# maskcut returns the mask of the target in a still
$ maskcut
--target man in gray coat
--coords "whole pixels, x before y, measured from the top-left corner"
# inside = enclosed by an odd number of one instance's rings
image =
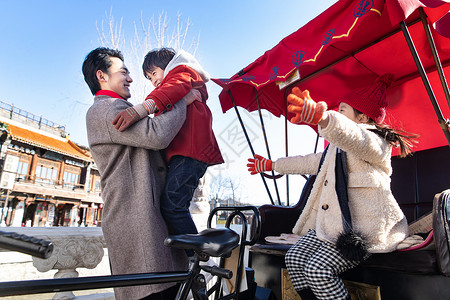
[[[82,68],[84,77],[94,97],[94,103],[87,112],[86,119],[89,147],[101,175],[102,197],[104,204],[102,227],[108,249],[112,274],[125,274],[182,270],[187,268],[187,258],[183,251],[178,251],[165,247],[163,243],[167,235],[167,228],[161,215],[159,201],[166,174],[166,167],[160,151],[168,146],[185,121],[186,106],[196,99],[192,94],[186,95],[184,99],[175,104],[172,110],[153,118],[148,117],[137,122],[123,133],[115,129],[112,121],[118,113],[132,106],[127,100],[130,96],[129,87],[132,81],[128,70],[124,64],[122,55],[119,51],[106,48],[98,48],[87,54]],[[117,288],[115,290],[116,299],[169,299],[168,294],[174,292],[173,283]]]

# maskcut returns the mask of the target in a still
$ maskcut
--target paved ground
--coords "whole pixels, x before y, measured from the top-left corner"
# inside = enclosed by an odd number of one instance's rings
[[[98,300],[102,299],[107,300],[114,300],[113,294],[113,289],[101,289],[95,290],[75,291],[74,293],[76,296],[75,300]],[[25,295],[21,296],[1,297],[1,300],[50,300],[56,293],[47,293],[43,294]]]

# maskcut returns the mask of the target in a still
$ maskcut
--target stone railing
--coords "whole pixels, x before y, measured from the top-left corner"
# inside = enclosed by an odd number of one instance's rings
[[[79,275],[77,268],[82,268],[93,269],[97,267],[104,257],[106,245],[104,239],[102,231],[100,227],[7,227],[2,229],[2,231],[13,232],[51,241],[54,245],[54,249],[52,255],[46,259],[42,259],[34,257],[32,259],[34,267],[41,272],[46,272],[52,270],[57,270],[53,278],[59,278],[78,277]],[[59,292],[54,295],[53,299],[74,299],[75,295],[71,292]]]
[[[58,278],[79,277],[79,272],[75,269],[82,268],[93,269],[97,267],[104,257],[106,245],[101,227],[0,227],[0,230],[8,232],[14,232],[50,241],[54,243],[54,250],[51,256],[47,259],[32,258],[33,266],[40,272],[47,272],[53,270],[57,270],[53,277]],[[198,230],[205,230],[210,208],[207,198],[209,191],[206,177],[201,179],[190,208],[191,213]],[[53,299],[76,299],[75,295],[71,292],[59,292],[54,295]],[[115,299],[111,293],[106,293],[105,296],[92,297],[88,299]],[[30,279],[28,278],[8,278],[6,281]],[[88,276],[99,275],[110,275],[110,271],[108,267],[109,274],[87,274]],[[80,270],[81,275],[85,277],[86,273]],[[108,266],[108,262],[102,262]]]

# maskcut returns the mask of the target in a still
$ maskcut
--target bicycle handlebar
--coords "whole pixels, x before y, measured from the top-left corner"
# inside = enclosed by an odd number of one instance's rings
[[[54,248],[53,243],[48,241],[13,232],[8,232],[0,231],[0,247],[8,250],[15,251],[31,255],[36,257],[45,259],[49,257],[52,253]]]

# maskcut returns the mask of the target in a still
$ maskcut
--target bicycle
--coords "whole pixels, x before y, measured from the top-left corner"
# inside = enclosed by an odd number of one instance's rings
[[[239,299],[241,280],[241,276],[236,276],[234,291],[224,296],[222,290],[222,279],[229,279],[233,278],[233,272],[223,267],[225,258],[230,257],[232,251],[239,247],[237,274],[242,274],[243,268],[243,262],[245,246],[251,246],[258,240],[261,228],[261,222],[258,209],[253,206],[245,206],[241,207],[219,207],[212,210],[208,218],[206,229],[197,234],[188,234],[168,236],[165,241],[166,246],[182,249],[191,249],[195,252],[194,261],[186,271],[168,272],[99,276],[48,279],[2,282],[0,284],[0,297],[45,293],[106,288],[175,282],[181,284],[176,299],[181,300],[187,299],[190,291],[194,300],[205,300],[214,293],[214,299],[224,300],[229,299]],[[22,235],[0,232],[0,247],[44,258],[50,258],[54,245],[50,242]],[[231,211],[226,221],[225,228],[211,228],[212,219],[218,211]],[[252,238],[247,241],[247,231],[248,223],[243,211],[253,211],[252,228]],[[241,236],[230,228],[231,222],[238,215],[242,221]],[[200,271],[202,270],[218,278],[213,286],[207,289],[205,277]],[[220,257],[219,266],[200,265],[200,261],[206,262],[211,257]]]

